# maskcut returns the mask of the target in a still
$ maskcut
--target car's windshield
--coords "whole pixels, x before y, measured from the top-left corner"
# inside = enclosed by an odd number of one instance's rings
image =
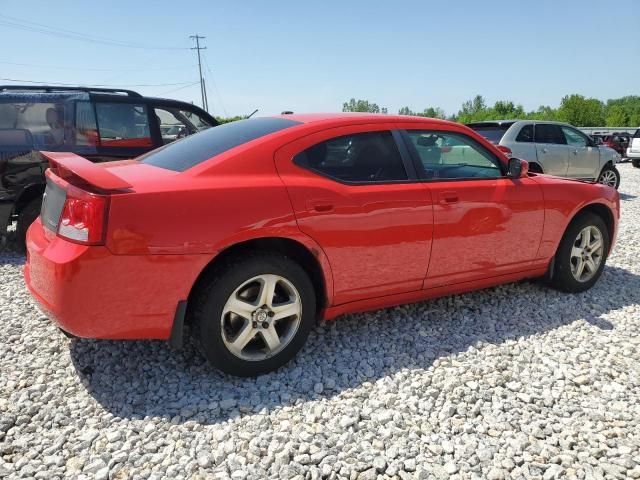
[[[240,145],[281,130],[300,124],[299,122],[283,118],[271,118],[265,117],[236,121],[211,128],[176,142],[168,144],[161,148],[148,153],[139,158],[141,162],[167,169],[182,172],[215,156]]]

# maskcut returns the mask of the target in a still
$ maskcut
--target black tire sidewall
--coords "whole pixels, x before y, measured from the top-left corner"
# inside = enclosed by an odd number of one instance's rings
[[[605,265],[610,247],[610,240],[608,228],[601,217],[592,213],[589,212],[581,214],[575,218],[567,229],[558,248],[555,259],[554,275],[552,282],[553,286],[563,291],[573,293],[578,293],[590,289],[598,280],[601,275]],[[604,245],[602,260],[596,273],[588,282],[580,282],[576,280],[571,272],[570,257],[571,259],[571,250],[579,232],[587,226],[595,226],[601,231]]]
[[[312,282],[302,267],[287,257],[279,254],[257,254],[243,259],[236,259],[203,282],[196,302],[193,321],[197,340],[206,358],[217,368],[226,373],[239,376],[255,376],[275,370],[286,363],[302,348],[315,321],[316,315],[315,294]],[[227,349],[222,338],[221,316],[225,304],[235,289],[247,280],[261,274],[277,274],[292,282],[299,294],[302,304],[302,318],[297,332],[289,344],[275,356],[261,361],[249,361],[238,358]]]
[[[26,233],[30,225],[37,219],[40,214],[42,202],[42,198],[40,197],[30,201],[28,204],[23,207],[18,216],[17,228],[16,232],[18,237],[18,241],[20,245],[24,245],[26,240]]]
[[[631,164],[632,162],[633,167],[638,168],[640,168],[640,159],[631,159]]]

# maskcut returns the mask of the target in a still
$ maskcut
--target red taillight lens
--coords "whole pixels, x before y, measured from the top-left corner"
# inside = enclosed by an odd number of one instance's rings
[[[69,185],[66,194],[66,199],[58,225],[58,235],[68,240],[78,243],[89,245],[98,245],[104,243],[105,228],[108,211],[109,201],[109,197],[90,193],[79,189]]]
[[[510,158],[512,155],[512,151],[509,147],[501,145],[497,145],[497,148],[502,152],[506,154],[506,156]]]

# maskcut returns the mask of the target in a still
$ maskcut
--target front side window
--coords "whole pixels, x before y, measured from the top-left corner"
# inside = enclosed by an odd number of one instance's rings
[[[389,182],[407,180],[408,178],[401,156],[391,132],[386,131],[353,134],[334,138],[315,145],[296,155],[294,161],[297,165],[314,171],[324,176],[343,182],[351,183],[374,182]]]
[[[578,147],[586,147],[588,144],[586,137],[585,137],[577,131],[571,128],[562,126],[562,128],[567,144],[571,146]]]
[[[83,146],[94,146],[98,144],[98,136],[94,106],[90,101],[78,101],[76,104],[76,120],[75,137],[76,145]]]
[[[419,161],[419,166],[422,170],[421,174],[422,178],[431,179],[458,179],[497,178],[503,176],[500,160],[474,140],[464,135],[451,132],[431,131],[417,131],[406,131],[412,148]]]
[[[535,129],[535,143],[558,144],[565,145],[566,143],[565,137],[561,128],[559,125],[551,124],[536,124]]]
[[[150,134],[147,111],[146,106],[141,104],[113,103],[96,103],[96,111],[100,143],[104,147],[149,147],[153,146]]]

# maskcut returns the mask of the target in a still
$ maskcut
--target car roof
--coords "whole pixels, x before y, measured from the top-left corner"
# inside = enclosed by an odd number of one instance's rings
[[[395,115],[354,112],[339,112],[337,113],[315,113],[275,115],[273,118],[281,118],[295,121],[306,124],[319,123],[328,123],[349,124],[355,121],[358,123],[405,123],[410,122],[449,125],[460,125],[450,121],[427,117],[415,116]]]

